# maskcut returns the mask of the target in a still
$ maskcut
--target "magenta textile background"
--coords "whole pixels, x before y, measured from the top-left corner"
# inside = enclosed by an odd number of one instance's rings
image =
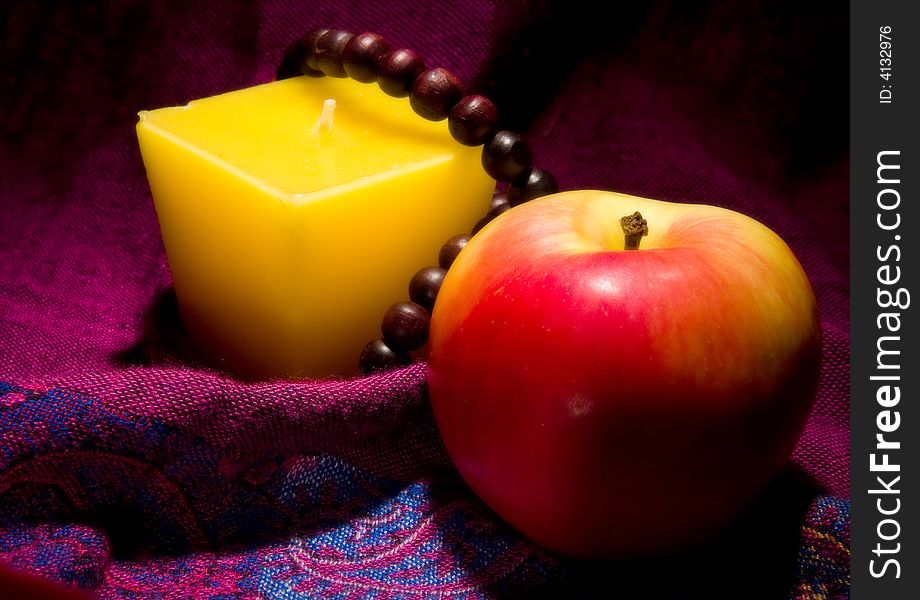
[[[0,228],[0,561],[112,597],[221,597],[409,597],[424,593],[477,597],[535,596],[599,584],[614,597],[846,597],[849,465],[847,5],[833,2],[640,2],[582,7],[575,2],[456,0],[428,4],[398,0],[221,3],[192,0],[59,3],[6,2],[0,9]],[[376,32],[455,71],[466,85],[495,99],[509,128],[527,131],[538,164],[555,174],[563,189],[602,188],[664,199],[722,205],[752,215],[778,232],[799,256],[818,297],[824,336],[824,362],[818,401],[789,469],[738,525],[703,550],[651,562],[584,564],[551,555],[509,530],[463,487],[443,452],[424,396],[425,365],[356,381],[241,383],[199,365],[184,343],[154,211],[134,135],[136,112],[270,81],[287,43],[316,26]],[[817,545],[824,527],[834,531],[836,547]]]

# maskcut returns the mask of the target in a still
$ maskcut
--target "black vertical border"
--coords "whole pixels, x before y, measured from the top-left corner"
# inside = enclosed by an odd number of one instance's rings
[[[920,295],[917,239],[920,235],[920,184],[920,150],[918,124],[920,120],[920,17],[919,3],[912,0],[850,0],[851,263],[851,598],[868,600],[920,598],[920,499],[918,493],[920,450],[920,359],[917,352]],[[879,287],[893,292],[902,287],[912,294],[907,308],[880,308],[877,296]],[[880,27],[891,26],[891,78],[881,78]],[[896,430],[883,434],[887,440],[901,442],[900,450],[877,450],[879,427],[893,428],[895,417],[884,410],[897,411],[900,421]],[[901,393],[898,405],[883,407],[876,398],[880,385],[897,385]],[[901,352],[884,356],[887,363],[899,362],[901,369],[877,369],[879,336],[898,336],[883,343],[883,348]],[[898,177],[893,170],[883,171],[883,179],[899,179],[897,183],[878,182],[878,153],[897,150],[899,155],[888,154],[884,161],[899,164]],[[898,472],[872,472],[869,466],[873,452],[878,464],[887,451],[890,462],[901,466]],[[880,313],[900,312],[900,330],[889,332],[890,320],[880,330],[877,321]],[[894,284],[879,284],[879,268],[887,266],[881,277],[891,279],[900,267],[900,279]],[[884,205],[896,204],[894,189],[901,198],[896,208],[884,210],[877,205],[880,192]],[[900,381],[871,380],[872,375],[899,375]],[[895,212],[900,216],[899,228],[883,230],[876,219],[889,226],[896,222]],[[885,488],[876,477],[900,493],[872,493]],[[887,559],[896,559],[901,571],[898,579],[894,563],[884,567]],[[895,245],[901,252],[891,251],[886,260],[878,259]],[[886,95],[882,90],[891,90],[891,103],[882,103]],[[891,511],[897,506],[899,511],[891,515],[880,514],[880,509]],[[883,577],[872,576],[873,565],[876,572],[884,571]],[[892,485],[894,475],[901,478]]]

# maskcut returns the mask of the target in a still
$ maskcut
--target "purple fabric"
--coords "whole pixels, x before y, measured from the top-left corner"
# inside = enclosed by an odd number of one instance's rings
[[[94,590],[104,597],[225,595],[244,597],[407,597],[426,592],[475,597],[533,596],[600,584],[615,592],[675,597],[847,597],[848,584],[849,405],[847,43],[847,5],[828,1],[793,3],[711,1],[702,3],[653,2],[594,10],[551,0],[505,3],[469,0],[422,4],[399,0],[219,3],[189,2],[4,3],[2,14],[0,129],[0,562]],[[316,26],[375,31],[455,71],[466,84],[495,98],[507,126],[528,131],[537,164],[555,174],[563,189],[604,188],[669,200],[712,203],[745,212],[777,230],[799,256],[817,294],[824,335],[824,362],[817,404],[788,469],[739,522],[705,548],[663,560],[589,564],[554,557],[507,528],[463,486],[443,452],[424,394],[424,364],[390,374],[344,382],[241,383],[201,366],[186,349],[155,215],[134,135],[136,110],[170,105],[271,80],[286,44]]]

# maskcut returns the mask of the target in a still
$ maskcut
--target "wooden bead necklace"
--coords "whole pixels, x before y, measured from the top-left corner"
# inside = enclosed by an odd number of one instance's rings
[[[531,149],[519,133],[497,129],[499,114],[495,105],[483,95],[465,95],[459,79],[450,71],[441,67],[427,68],[424,58],[411,49],[392,49],[387,41],[379,35],[367,32],[356,35],[342,30],[314,29],[288,47],[277,70],[278,80],[298,76],[351,78],[364,83],[376,82],[384,93],[394,97],[407,97],[414,112],[423,118],[433,121],[448,120],[448,129],[455,141],[468,146],[483,146],[482,159],[483,169],[496,181],[507,183],[507,191],[495,190],[488,213],[473,227],[471,233],[453,236],[440,249],[437,266],[426,267],[417,272],[409,282],[409,300],[395,303],[385,311],[381,326],[382,338],[369,342],[360,354],[359,365],[363,375],[408,364],[411,360],[409,353],[422,347],[427,341],[431,317],[439,289],[450,266],[472,236],[490,221],[513,206],[559,191],[552,174],[532,166]]]

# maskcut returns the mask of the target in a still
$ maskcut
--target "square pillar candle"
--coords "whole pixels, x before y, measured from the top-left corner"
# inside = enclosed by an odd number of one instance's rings
[[[380,321],[389,304],[408,298],[408,281],[421,268],[436,263],[440,246],[451,236],[466,232],[487,212],[494,184],[480,164],[480,149],[462,146],[451,138],[445,122],[429,122],[413,113],[407,99],[390,98],[376,86],[345,79],[296,77],[192,102],[186,106],[140,112],[137,132],[185,327],[202,352],[222,369],[248,379],[347,376],[358,373],[358,356],[367,342],[380,337]]]

